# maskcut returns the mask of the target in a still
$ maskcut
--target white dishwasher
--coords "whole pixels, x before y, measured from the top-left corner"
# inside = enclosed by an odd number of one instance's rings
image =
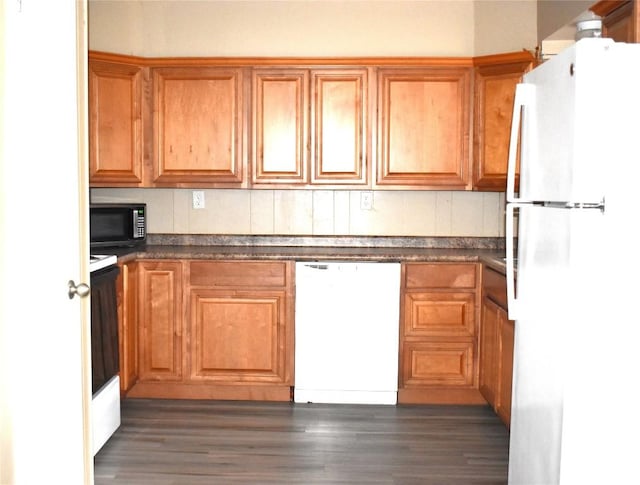
[[[296,262],[295,324],[295,377],[294,402],[370,404],[397,404],[400,288],[400,263],[354,262]]]

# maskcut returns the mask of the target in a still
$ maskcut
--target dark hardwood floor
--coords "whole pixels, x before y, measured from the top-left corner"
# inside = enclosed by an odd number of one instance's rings
[[[95,485],[127,484],[179,485],[202,484],[439,484],[445,485],[502,484],[507,483],[508,431],[488,406],[370,406],[214,401],[182,401],[125,399],[122,404],[122,425],[95,458]]]

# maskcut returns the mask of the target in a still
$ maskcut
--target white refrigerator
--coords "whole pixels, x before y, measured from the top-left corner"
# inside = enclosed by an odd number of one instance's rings
[[[525,75],[517,87],[510,146],[506,220],[507,269],[509,318],[515,321],[513,388],[509,461],[509,483],[542,485],[563,484],[617,484],[640,483],[640,402],[639,398],[640,356],[640,261],[636,228],[640,222],[640,208],[637,204],[640,180],[640,45],[615,43],[608,39],[583,39]],[[516,154],[520,154],[520,181],[518,194],[514,189]],[[517,236],[517,260],[514,260],[514,236]]]

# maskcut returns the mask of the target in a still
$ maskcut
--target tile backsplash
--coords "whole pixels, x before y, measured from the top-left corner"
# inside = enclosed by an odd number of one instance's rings
[[[499,237],[504,235],[504,193],[456,191],[373,191],[373,205],[371,210],[361,209],[361,191],[335,190],[288,190],[204,189],[205,207],[201,209],[192,209],[192,189],[134,189],[94,188],[91,192],[91,202],[145,202],[148,206],[148,232],[152,234],[229,234],[290,235],[429,236]]]

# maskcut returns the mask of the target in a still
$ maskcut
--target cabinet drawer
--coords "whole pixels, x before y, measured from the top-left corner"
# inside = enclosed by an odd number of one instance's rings
[[[409,337],[427,337],[436,336],[471,337],[475,335],[475,295],[469,292],[455,293],[417,293],[411,292],[404,295],[404,336]]]
[[[190,265],[190,285],[195,286],[218,287],[285,287],[287,283],[287,262],[260,262],[244,261],[240,262],[224,261],[192,261]]]
[[[503,310],[507,310],[507,303],[506,280],[505,276],[489,268],[485,267],[483,270],[483,281],[482,285],[483,289],[483,296],[488,298],[500,306]]]
[[[474,345],[472,341],[466,342],[405,342],[404,346],[403,373],[404,377],[403,381],[404,387],[419,386],[445,386],[450,387],[469,386],[473,385],[473,373]]]
[[[404,274],[404,287],[408,289],[415,288],[464,288],[475,289],[476,285],[476,279],[477,265],[473,263],[462,263],[458,264],[442,263],[425,263],[423,264],[406,264]]]

